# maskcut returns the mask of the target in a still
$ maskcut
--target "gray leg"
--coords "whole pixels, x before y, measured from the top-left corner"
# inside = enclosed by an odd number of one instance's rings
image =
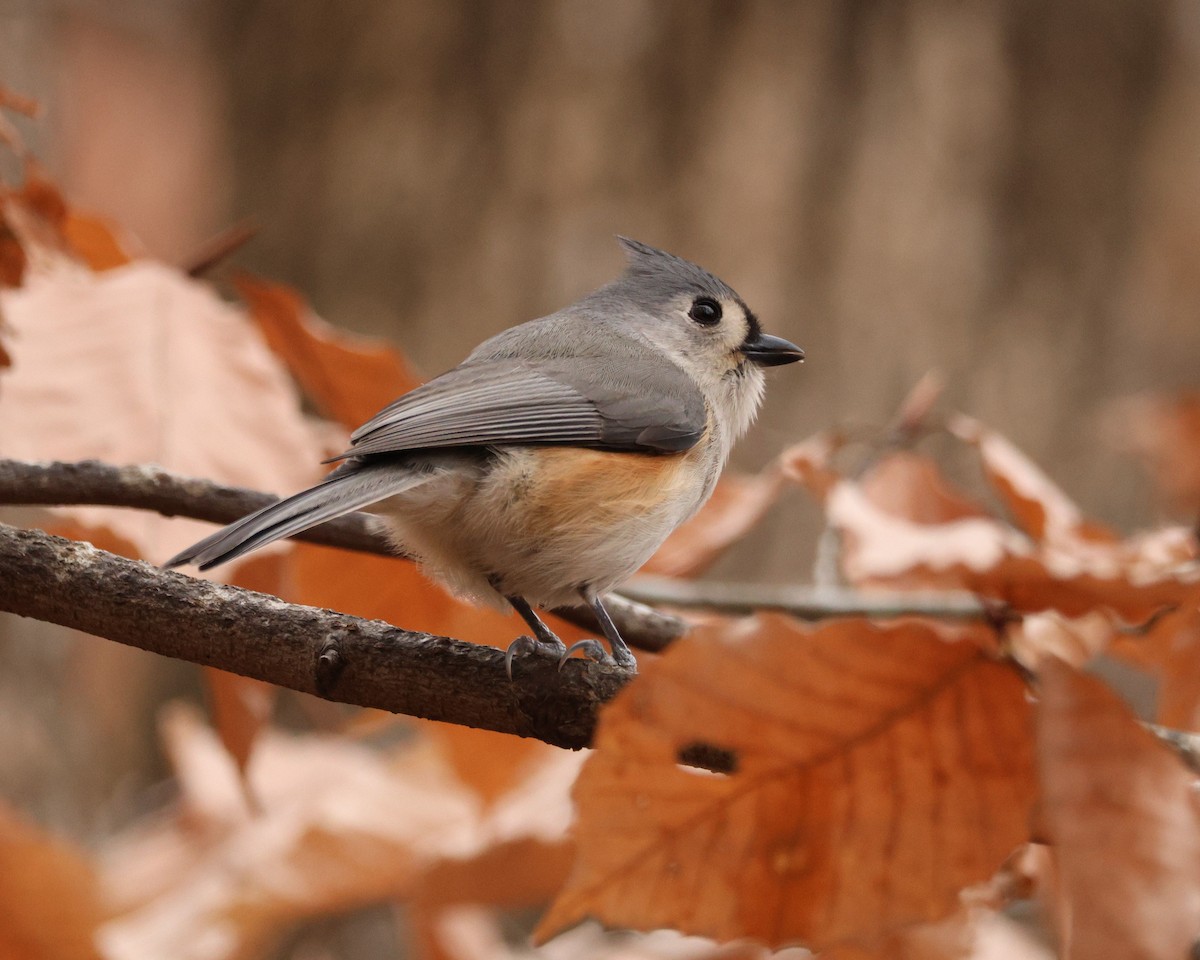
[[[561,655],[566,648],[563,643],[537,615],[530,605],[520,595],[505,596],[510,604],[528,625],[534,634],[534,639],[524,635],[517,638],[507,648],[505,656],[506,673],[511,682],[513,676],[512,669],[513,660],[516,655],[532,652],[542,646],[550,647],[552,652]]]
[[[526,600],[519,596],[506,596],[506,599],[532,630],[537,640],[548,645],[562,647],[562,642],[538,616]]]
[[[612,649],[611,661],[617,666],[630,672],[636,672],[636,659],[621,636],[599,597],[590,598],[582,590],[579,595],[593,610]],[[560,669],[573,652],[581,649],[587,657],[600,663],[611,660],[598,642],[589,638],[574,643],[563,652],[559,662]]]
[[[591,600],[591,606],[612,649],[613,658],[618,665],[636,671],[636,659],[612,620],[601,599],[598,595]]]

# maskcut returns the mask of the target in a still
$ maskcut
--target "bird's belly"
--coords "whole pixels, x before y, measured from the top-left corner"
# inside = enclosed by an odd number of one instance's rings
[[[398,538],[422,557],[431,573],[459,592],[485,599],[515,594],[546,607],[578,602],[580,590],[601,594],[625,579],[643,564],[674,529],[697,509],[711,489],[710,468],[691,453],[664,456],[551,447],[505,449],[472,481],[470,489],[441,485],[442,498],[431,488],[420,493],[424,503],[409,501],[388,512]]]

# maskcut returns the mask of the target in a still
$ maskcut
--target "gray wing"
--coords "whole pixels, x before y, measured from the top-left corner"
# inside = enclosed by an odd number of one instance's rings
[[[436,447],[557,444],[623,451],[674,452],[685,450],[697,443],[707,423],[704,398],[683,372],[668,362],[624,361],[602,376],[594,361],[578,357],[520,361],[510,358],[471,361],[406,394],[351,434],[351,448],[338,459]]]

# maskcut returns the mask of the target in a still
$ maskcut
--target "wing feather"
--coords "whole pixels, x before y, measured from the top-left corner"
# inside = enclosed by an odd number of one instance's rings
[[[350,449],[337,459],[394,453],[423,448],[517,444],[551,444],[652,452],[682,451],[697,442],[706,422],[703,398],[681,371],[669,364],[658,364],[651,371],[624,364],[614,375],[600,376],[595,364],[579,358],[525,361],[503,358],[468,362],[399,398],[352,434]]]

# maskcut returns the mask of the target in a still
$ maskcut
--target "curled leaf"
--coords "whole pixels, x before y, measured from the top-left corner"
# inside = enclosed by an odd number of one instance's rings
[[[1051,658],[1041,667],[1037,741],[1042,791],[1041,816],[1055,859],[1058,880],[1060,932],[1066,958],[1125,957],[1143,960],[1177,960],[1190,955],[1200,929],[1200,806],[1197,801],[1195,777],[1171,751],[1136,721],[1129,709],[1100,681]]]

